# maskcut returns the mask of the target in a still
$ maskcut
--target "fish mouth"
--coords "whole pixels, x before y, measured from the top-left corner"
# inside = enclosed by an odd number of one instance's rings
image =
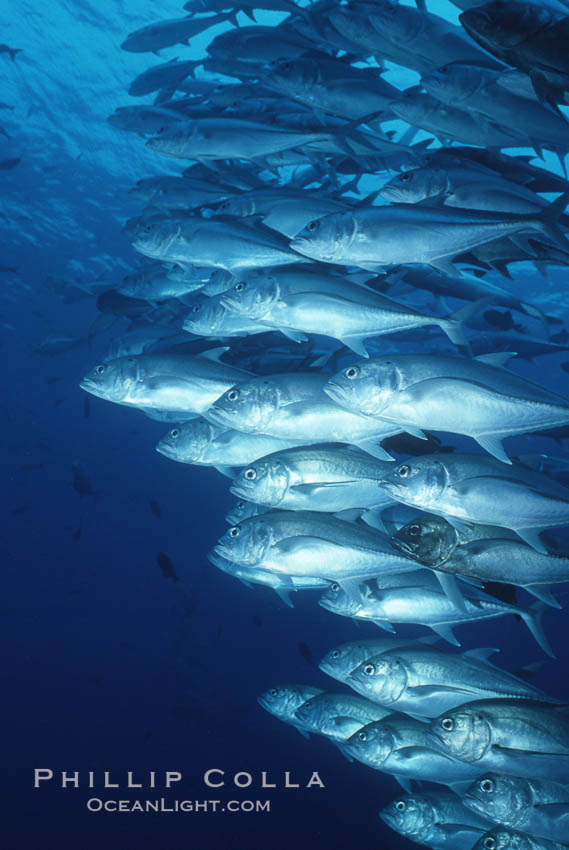
[[[334,401],[341,403],[349,400],[348,393],[345,387],[341,384],[333,380],[329,380],[323,388],[324,392]]]
[[[164,443],[160,442],[156,445],[155,449],[157,452],[168,458],[175,460],[177,459],[177,453],[175,447],[166,442]],[[192,463],[194,459],[186,461]]]
[[[217,405],[213,405],[205,412],[205,418],[215,424],[225,425],[231,420],[231,412],[221,408],[215,406]],[[236,410],[232,413],[235,414]]]
[[[392,481],[388,479],[381,479],[377,482],[381,489],[382,489],[397,500],[399,497],[404,495],[406,491],[406,488],[404,484]]]
[[[444,740],[440,734],[434,729],[431,727],[426,729],[424,734],[427,742],[427,746],[431,746],[437,750],[448,754],[448,748],[445,744]]]
[[[318,257],[318,254],[315,255],[312,243],[310,240],[300,236],[295,236],[289,243],[289,247],[294,251],[310,258]]]
[[[320,598],[322,599],[318,600],[318,605],[326,610],[333,612],[336,610],[331,600],[328,600],[324,598]]]
[[[396,549],[403,552],[408,555],[414,556],[416,552],[416,547],[414,547],[410,544],[403,540],[393,536],[390,540],[391,545]]]
[[[225,294],[220,300],[221,305],[227,309],[232,311],[241,315],[242,311],[239,299],[229,295],[225,296]]]
[[[212,554],[220,557],[225,560],[231,560],[229,557],[231,553],[229,549],[225,544],[221,543],[217,543],[213,549]]]
[[[97,397],[107,400],[108,396],[106,392],[94,382],[90,378],[85,378],[79,382],[79,387],[85,391]]]
[[[269,700],[262,695],[257,698],[257,701],[261,707],[267,711],[272,714],[273,712],[273,708]]]
[[[392,829],[396,831],[396,819],[391,813],[387,812],[380,811],[379,816],[382,821]]]
[[[241,484],[237,482],[233,482],[229,488],[229,492],[238,497],[247,501],[251,500],[250,498],[253,488],[249,489],[245,484]]]

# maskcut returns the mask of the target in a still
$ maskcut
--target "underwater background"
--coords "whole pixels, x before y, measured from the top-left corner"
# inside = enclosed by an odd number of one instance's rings
[[[373,623],[357,627],[348,619],[331,616],[316,604],[316,592],[297,593],[291,610],[267,588],[250,589],[212,567],[206,556],[224,529],[224,516],[234,502],[225,479],[212,469],[173,463],[153,450],[169,426],[82,393],[78,384],[125,324],[89,337],[97,312],[93,295],[112,287],[135,265],[135,253],[121,232],[124,222],[141,210],[127,193],[138,177],[181,172],[177,162],[169,169],[136,135],[118,132],[106,120],[117,106],[129,104],[128,85],[154,58],[120,50],[125,34],[159,19],[183,15],[180,2],[55,0],[51,4],[16,0],[0,10],[1,40],[21,50],[14,61],[0,55],[1,99],[14,108],[0,111],[0,159],[21,158],[16,167],[0,172],[0,199],[4,465],[2,555],[4,590],[0,611],[3,676],[3,772],[7,787],[3,847],[174,848],[207,846],[248,850],[315,847],[403,848],[411,845],[378,820],[378,812],[399,788],[393,778],[346,759],[323,738],[304,741],[294,728],[281,724],[258,706],[257,695],[276,682],[305,682],[325,688],[331,684],[316,663],[333,645],[378,633]],[[180,770],[185,785],[155,795],[196,799],[271,799],[271,813],[131,814],[88,813],[89,789],[33,788],[33,768],[119,774]],[[500,646],[499,665],[512,672],[543,657],[524,624],[510,617],[459,628],[462,646]],[[567,323],[566,270],[550,266],[546,280],[527,264],[517,266],[513,282],[490,278]],[[566,613],[550,610],[543,623],[557,657],[539,668],[531,683],[564,701],[569,699],[569,652]],[[567,396],[569,375],[562,367],[566,353],[515,362],[514,370]],[[255,778],[252,788],[205,792],[201,777],[208,768],[251,772]],[[511,439],[511,451],[562,454],[565,448],[541,436]],[[162,51],[163,58],[196,58],[224,24],[193,39],[190,48],[179,45]],[[317,770],[326,788],[284,790],[284,770],[303,786]],[[387,78],[402,89],[417,80],[414,73],[392,66]],[[459,10],[449,4],[430,0],[428,9],[456,22]],[[179,580],[162,574],[157,553],[166,553]],[[261,770],[281,787],[265,792],[259,787]],[[259,23],[277,23],[283,16],[260,11]],[[546,152],[546,167],[561,175],[559,164]],[[427,634],[426,628],[400,627],[400,634]],[[76,340],[67,350],[59,350],[54,338]],[[120,799],[138,794],[122,788]]]

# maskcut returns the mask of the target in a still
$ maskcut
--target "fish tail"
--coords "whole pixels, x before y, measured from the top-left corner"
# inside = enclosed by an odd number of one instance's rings
[[[460,308],[439,321],[439,325],[449,338],[459,349],[463,349],[466,353],[471,354],[470,346],[464,333],[464,323],[483,308],[494,301],[493,296],[487,296]]]
[[[550,607],[545,602],[541,600],[530,606],[528,610],[520,610],[519,613],[536,641],[546,654],[553,658],[556,657],[543,628],[542,620],[544,612]]]
[[[537,228],[559,248],[562,252],[567,253],[569,250],[569,240],[564,234],[559,224],[559,220],[563,214],[569,202],[569,192],[565,192],[548,206],[543,212],[538,221]]]

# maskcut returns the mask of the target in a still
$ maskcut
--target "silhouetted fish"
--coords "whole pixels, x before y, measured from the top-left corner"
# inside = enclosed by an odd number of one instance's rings
[[[97,491],[93,490],[85,471],[80,462],[76,461],[72,464],[73,476],[73,488],[81,497],[86,496],[93,496],[97,495]]]
[[[179,579],[174,568],[174,566],[170,558],[164,552],[158,552],[156,558],[158,564],[164,578],[171,579],[175,582],[179,581]]]
[[[300,641],[297,646],[298,646],[298,650],[300,654],[305,660],[309,664],[313,665],[313,660],[312,653],[308,645],[304,641]]]

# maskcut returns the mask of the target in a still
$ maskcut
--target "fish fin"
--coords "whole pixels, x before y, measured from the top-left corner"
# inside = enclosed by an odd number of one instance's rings
[[[511,465],[512,462],[505,452],[502,445],[501,441],[498,437],[491,435],[486,435],[473,436],[477,443],[486,451],[502,462]]]
[[[411,425],[404,425],[406,426],[401,426],[405,433],[407,433],[416,438],[422,440],[427,440],[429,439],[422,430]]]
[[[385,267],[381,265],[377,264],[369,263],[363,263],[359,262],[358,267],[366,271],[369,271],[378,274],[385,273]]]
[[[308,341],[308,337],[304,333],[287,328],[280,327],[279,329],[282,334],[291,340],[297,343],[302,343]]]
[[[529,236],[525,236],[522,234],[511,234],[509,237],[510,241],[529,256],[533,258],[537,257],[536,252],[531,244]]]
[[[467,781],[453,783],[449,783],[448,786],[458,797],[462,797],[468,790],[472,784],[471,780]]]
[[[395,634],[395,630],[391,623],[388,620],[374,619],[370,621],[372,622],[380,628],[390,633]]]
[[[291,608],[295,607],[290,597],[290,590],[277,587],[273,587],[274,591],[285,605]]]
[[[354,522],[361,518],[362,514],[362,509],[359,509],[347,509],[333,513],[333,516],[344,521],[349,522]]]
[[[554,608],[558,609],[562,608],[561,604],[557,601],[550,588],[547,584],[532,584],[534,585],[524,586],[523,589],[548,605]]]
[[[444,517],[449,524],[457,531],[464,532],[468,530],[468,523],[464,522],[457,518],[445,515]]]
[[[401,775],[396,774],[392,774],[394,779],[398,782],[401,787],[408,793],[412,793],[412,785],[411,780]]]
[[[540,530],[533,528],[517,529],[515,527],[514,531],[521,539],[536,551],[542,554],[548,554],[547,549],[541,540],[540,535]]]
[[[236,477],[236,472],[232,467],[226,466],[215,466],[215,469],[224,476],[233,479]]]
[[[556,657],[553,651],[546,635],[543,629],[542,620],[543,614],[549,607],[547,603],[543,601],[539,601],[531,606],[527,611],[520,610],[519,612],[530,631],[539,645],[544,651],[548,655],[552,658]]]
[[[489,648],[482,648],[467,650],[463,652],[463,656],[469,658],[487,663],[491,663],[488,660],[490,656],[500,652],[500,649],[495,647],[491,647]]]
[[[310,740],[310,734],[306,731],[295,725],[294,727],[306,740]]]
[[[364,523],[370,527],[384,534],[388,535],[388,532],[379,512],[372,510],[366,510],[361,514],[361,518]]]
[[[460,270],[455,266],[451,257],[440,257],[435,260],[430,260],[429,263],[432,267],[446,275],[453,277],[460,276],[461,274]]]
[[[337,583],[350,599],[358,602],[362,602],[361,582],[356,579],[336,579]]]
[[[456,608],[462,611],[466,610],[464,598],[457,584],[455,577],[452,574],[435,571],[435,575],[439,582],[444,593]]]
[[[390,461],[394,461],[394,458],[384,449],[376,438],[372,437],[355,442],[354,445],[376,458],[381,460]]]
[[[482,363],[496,367],[505,367],[509,360],[517,356],[517,352],[497,352],[475,356],[474,359]]]
[[[447,624],[439,624],[435,625],[429,624],[431,629],[434,631],[444,639],[450,643],[456,646],[460,646],[461,644],[454,635],[451,626]]]
[[[246,587],[250,589],[254,589],[254,585],[249,581],[245,579],[238,576],[237,575],[238,580],[242,582]]]
[[[198,356],[216,362],[221,362],[220,358],[225,352],[229,350],[229,346],[222,346],[205,351],[200,353]]]
[[[363,338],[353,337],[346,337],[344,338],[340,338],[340,342],[341,342],[357,354],[362,357],[369,358],[369,354],[364,344]]]

